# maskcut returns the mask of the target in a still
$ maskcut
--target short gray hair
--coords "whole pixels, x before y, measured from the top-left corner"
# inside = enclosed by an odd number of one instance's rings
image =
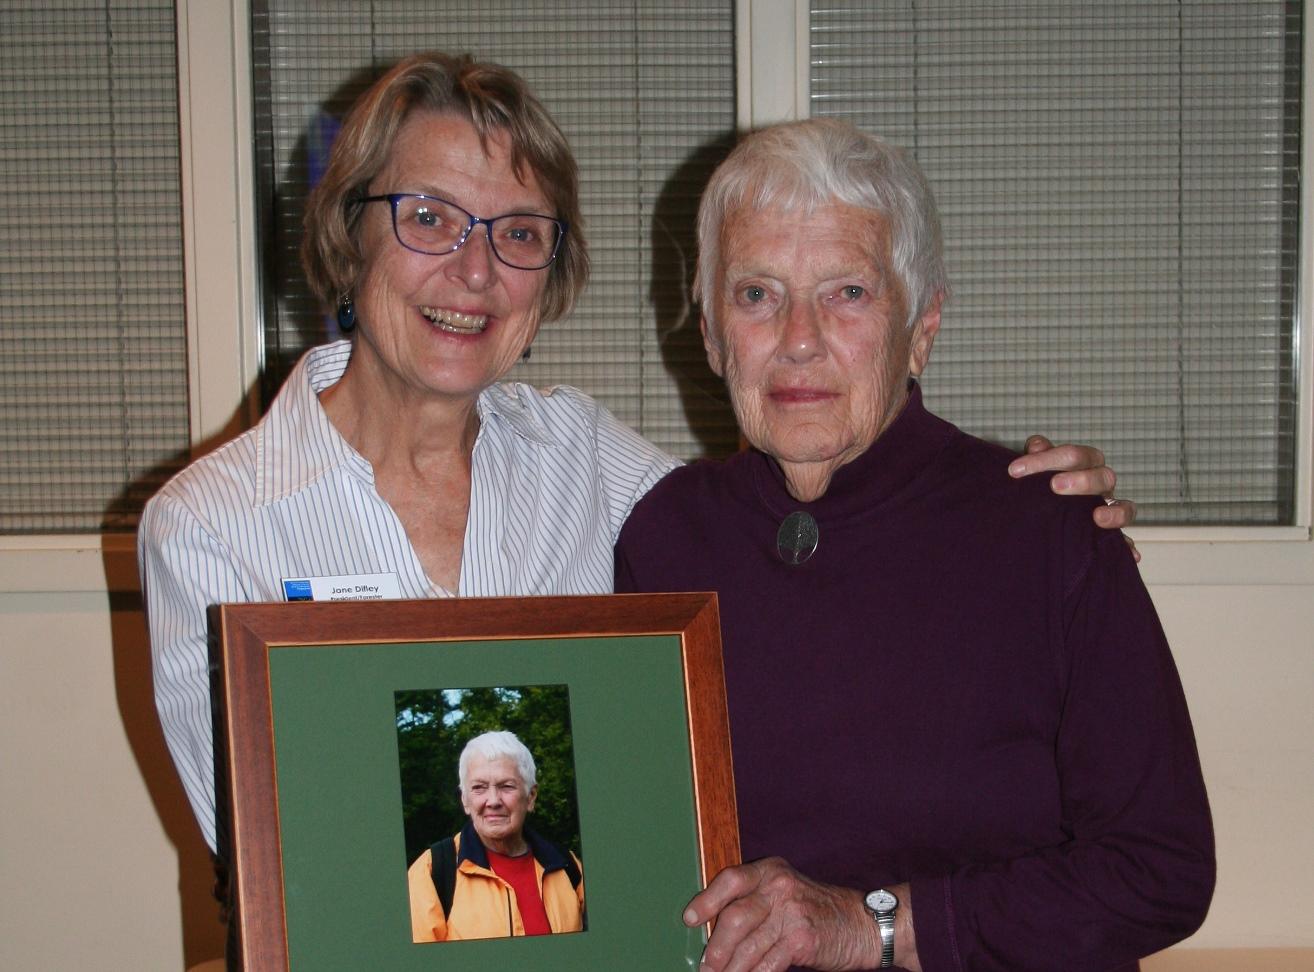
[[[740,142],[714,173],[700,203],[697,225],[699,253],[694,290],[704,314],[711,318],[722,224],[733,211],[746,206],[755,211],[775,207],[808,212],[836,202],[863,208],[883,217],[889,228],[894,271],[903,288],[908,308],[907,327],[913,327],[937,295],[947,291],[939,216],[931,188],[919,166],[906,152],[879,137],[862,132],[849,123],[828,117],[776,125],[756,131]]]
[[[536,766],[531,753],[515,734],[509,731],[489,731],[474,737],[467,742],[460,755],[458,771],[461,791],[465,792],[468,765],[471,758],[481,758],[489,761],[504,758],[512,760],[527,789],[532,789],[536,784]]]

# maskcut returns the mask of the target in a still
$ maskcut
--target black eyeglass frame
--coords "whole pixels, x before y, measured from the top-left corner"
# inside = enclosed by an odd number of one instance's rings
[[[390,206],[394,236],[399,244],[408,250],[425,255],[442,255],[459,250],[467,241],[474,228],[482,223],[485,227],[490,247],[497,260],[510,268],[524,270],[536,270],[547,269],[556,259],[570,225],[566,221],[538,213],[512,212],[489,218],[478,217],[452,201],[425,193],[397,192],[356,198],[356,203],[388,202]],[[465,215],[469,221],[457,241],[450,249],[437,251],[422,250],[408,244],[402,238],[398,225],[398,206],[400,201],[408,198],[428,200],[448,206]],[[500,220],[527,216],[548,220],[556,226],[557,232],[551,253],[544,263],[534,266],[522,266],[508,261],[498,250],[494,237],[494,224]]]

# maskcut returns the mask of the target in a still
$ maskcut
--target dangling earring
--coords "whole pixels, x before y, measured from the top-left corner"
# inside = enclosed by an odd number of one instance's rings
[[[522,353],[521,358],[521,362],[530,360],[531,356],[532,349],[532,345],[526,347]]]
[[[344,294],[339,299],[336,316],[339,330],[344,334],[349,333],[354,329],[356,322],[356,312],[350,295]]]

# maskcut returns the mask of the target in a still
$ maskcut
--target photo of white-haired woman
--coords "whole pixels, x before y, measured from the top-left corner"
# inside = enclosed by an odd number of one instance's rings
[[[408,874],[413,939],[416,943],[548,934],[584,930],[584,892],[580,860],[538,834],[525,824],[538,796],[537,770],[532,754],[512,731],[491,731],[472,738],[463,749],[459,763],[461,805],[467,818],[459,832],[436,843],[412,862]]]

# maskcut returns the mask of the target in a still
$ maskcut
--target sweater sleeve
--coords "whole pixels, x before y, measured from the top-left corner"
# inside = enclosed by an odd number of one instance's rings
[[[1212,826],[1191,724],[1179,678],[1156,614],[1120,534],[1093,537],[1055,620],[1061,629],[1058,666],[1064,698],[1055,747],[1063,841],[1008,860],[968,865],[948,875],[913,877],[911,891],[919,957],[926,972],[1021,972],[1061,967],[1072,972],[1124,967],[1185,937],[1202,923],[1213,891],[1215,872]]]
[[[628,545],[626,541],[624,531],[614,549],[614,574],[613,589],[615,593],[632,593],[640,590],[633,575],[633,569],[628,554]]]

